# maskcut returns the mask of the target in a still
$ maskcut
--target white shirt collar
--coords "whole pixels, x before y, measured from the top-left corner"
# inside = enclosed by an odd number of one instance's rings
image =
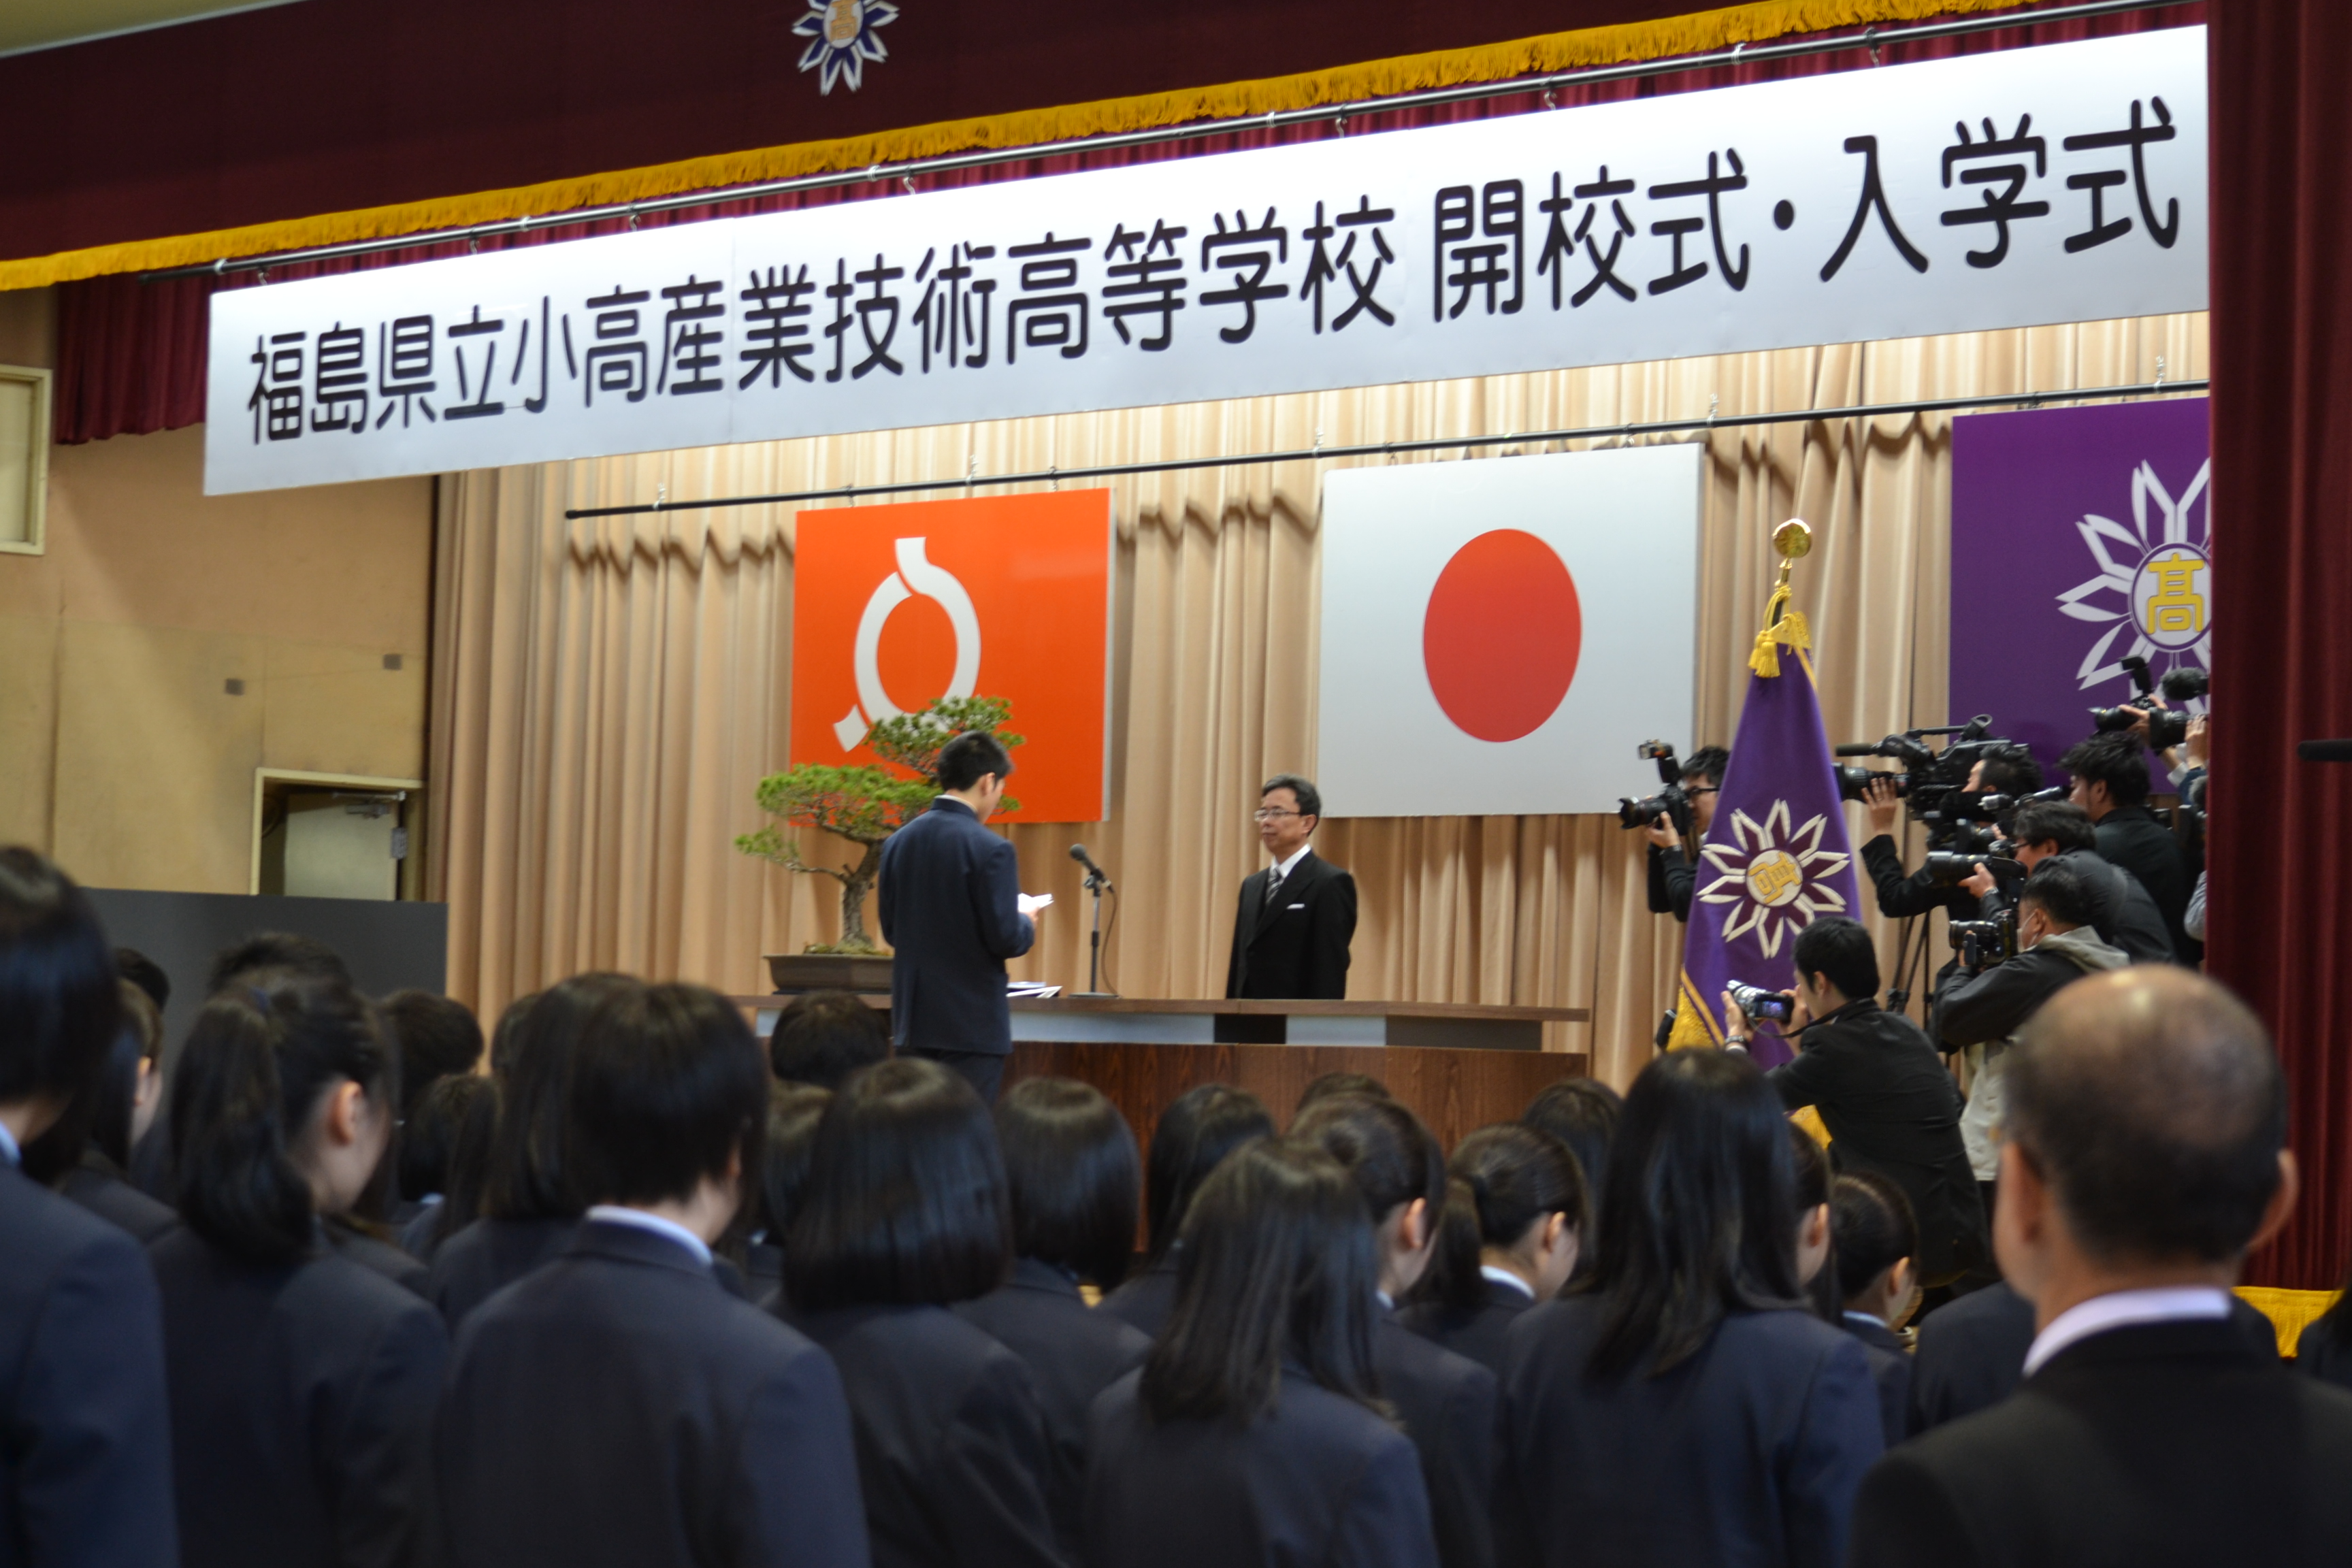
[[[1889,1327],[1885,1321],[1874,1314],[1846,1309],[1843,1314],[1844,1320],[1871,1325],[1885,1329]]]
[[[14,1135],[4,1124],[0,1124],[0,1163],[14,1167],[21,1164],[21,1149]]]
[[[1274,869],[1278,880],[1286,882],[1298,863],[1313,851],[1310,843],[1303,846],[1287,858],[1277,863]]]
[[[702,1266],[709,1267],[712,1261],[712,1254],[707,1243],[700,1237],[675,1222],[643,1210],[614,1205],[598,1205],[589,1207],[585,1216],[588,1220],[629,1226],[668,1238],[688,1249]]]
[[[1532,1300],[1536,1296],[1535,1289],[1517,1275],[1506,1268],[1491,1265],[1481,1265],[1481,1274],[1486,1279],[1515,1289]]]
[[[2112,1292],[2079,1303],[2062,1313],[2036,1336],[2028,1352],[2022,1371],[2029,1377],[2064,1349],[2083,1340],[2122,1327],[2169,1321],[2221,1320],[2231,1312],[2231,1293],[2217,1287],[2168,1287]]]
[[[1393,1310],[1395,1307],[1395,1302],[1392,1297],[1383,1289],[1376,1289],[1376,1297],[1382,1309],[1390,1310]]]

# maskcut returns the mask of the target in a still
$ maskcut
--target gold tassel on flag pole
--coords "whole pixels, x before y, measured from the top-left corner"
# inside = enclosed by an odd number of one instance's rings
[[[1791,595],[1790,574],[1794,562],[1809,553],[1811,545],[1811,530],[1803,521],[1792,518],[1776,528],[1771,540],[1780,558],[1777,580],[1748,666],[1759,677],[1776,678],[1780,675],[1779,646],[1784,645],[1795,650],[1810,649],[1809,627],[1803,613],[1788,608]]]

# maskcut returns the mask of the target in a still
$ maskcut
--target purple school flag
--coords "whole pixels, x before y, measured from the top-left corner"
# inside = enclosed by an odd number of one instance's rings
[[[1990,713],[1993,734],[2027,743],[2046,768],[2092,731],[2091,708],[2116,706],[2134,694],[2121,658],[2137,652],[2157,679],[2175,666],[2210,668],[2210,404],[2202,397],[1958,417],[1953,423],[1949,668],[1950,723]]]
[[[1785,991],[1794,983],[1793,946],[1798,933],[1820,916],[1854,916],[1859,896],[1835,773],[1808,658],[1784,651],[1777,677],[1752,673],[1729,763],[1696,870],[1672,1043],[1675,1046],[1719,1045],[1725,1035],[1719,995],[1734,981]],[[1794,1054],[1778,1033],[1759,1031],[1748,1047],[1761,1067],[1776,1066]]]

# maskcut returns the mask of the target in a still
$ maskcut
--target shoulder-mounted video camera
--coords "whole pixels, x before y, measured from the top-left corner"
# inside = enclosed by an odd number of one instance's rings
[[[2147,744],[2152,750],[2164,751],[2184,744],[2191,715],[2177,708],[2157,709],[2150,700],[2158,683],[2152,679],[2147,658],[2129,655],[2119,661],[2133,681],[2137,695],[2131,701],[2111,708],[2091,710],[2095,730],[2101,732],[2127,731],[2145,718]],[[2166,672],[2160,683],[2165,699],[2175,705],[2208,696],[2211,679],[2207,669],[2182,665]]]
[[[2004,795],[1970,795],[1966,789],[1969,776],[1979,761],[2024,752],[2025,748],[2007,740],[1989,736],[1990,715],[1978,715],[1964,726],[1924,727],[1888,736],[1874,743],[1842,744],[1833,749],[1838,757],[1891,757],[1903,764],[1900,772],[1880,772],[1852,763],[1836,768],[1842,799],[1860,800],[1873,782],[1890,779],[1912,818],[1927,825],[1931,848],[1983,853],[1993,840],[1979,825],[1993,823],[2015,806],[2015,800]],[[1950,737],[1941,750],[1927,745],[1926,737]]]

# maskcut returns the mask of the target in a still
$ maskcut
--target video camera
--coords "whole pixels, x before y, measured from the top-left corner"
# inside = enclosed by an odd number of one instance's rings
[[[2158,710],[2149,700],[2158,684],[2152,679],[2146,658],[2129,655],[2119,661],[2133,681],[2137,695],[2132,701],[2111,708],[2091,710],[2095,731],[2107,732],[2128,731],[2146,719],[2147,745],[2153,750],[2164,751],[2184,744],[2190,715],[2178,708]],[[2211,680],[2208,669],[2182,665],[2166,672],[2160,683],[2166,700],[2177,704],[2207,697]]]
[[[1734,980],[1727,988],[1735,1005],[1753,1022],[1769,1021],[1785,1024],[1792,1017],[1794,1003],[1789,994]]]
[[[1990,737],[1990,717],[1979,714],[1964,726],[1922,727],[1871,743],[1839,745],[1833,749],[1838,757],[1874,756],[1895,758],[1903,764],[1901,773],[1885,773],[1849,763],[1837,766],[1841,797],[1859,801],[1873,783],[1890,779],[1913,818],[1927,825],[1930,848],[1980,853],[1990,849],[1993,837],[1976,825],[1994,822],[2017,804],[2010,796],[1968,795],[1968,778],[1979,761],[2024,750],[2010,741]],[[1924,743],[1928,736],[1951,737],[1940,752]]]
[[[1681,785],[1682,767],[1673,745],[1652,739],[1637,746],[1637,756],[1655,761],[1663,786],[1656,795],[1638,800],[1621,796],[1619,816],[1622,828],[1645,827],[1664,817],[1670,817],[1678,832],[1687,837],[1694,820],[1689,793]]]

